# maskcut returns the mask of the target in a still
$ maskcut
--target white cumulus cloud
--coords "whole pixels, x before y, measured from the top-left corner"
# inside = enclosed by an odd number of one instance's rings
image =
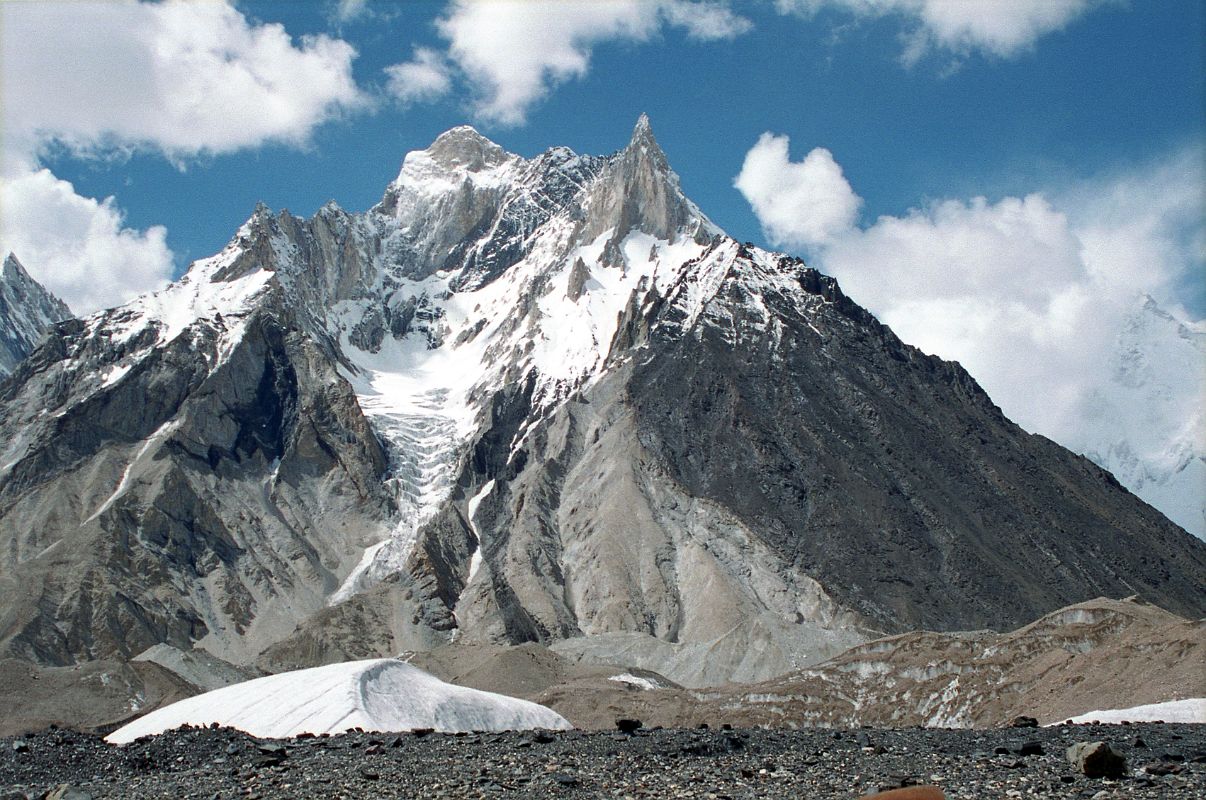
[[[907,20],[906,45],[903,57],[906,63],[914,62],[932,46],[963,54],[977,49],[1002,57],[1012,56],[1029,47],[1041,36],[1061,29],[1078,17],[1108,0],[776,0],[780,12],[811,16],[826,8],[841,9],[863,18],[895,14]]]
[[[7,4],[3,13],[4,127],[19,142],[55,140],[82,151],[113,146],[150,147],[174,156],[228,152],[269,141],[304,142],[312,129],[342,110],[364,102],[350,72],[355,50],[345,42],[325,36],[305,37],[296,43],[280,24],[253,24],[227,2],[101,3]]]
[[[36,279],[68,304],[74,313],[81,314],[120,304],[145,291],[165,285],[172,273],[172,255],[165,242],[166,230],[158,225],[141,231],[128,228],[112,197],[102,201],[80,196],[71,184],[57,178],[46,169],[38,169],[6,178],[0,186],[0,251],[16,253],[23,263],[37,268]]]
[[[350,22],[367,15],[369,11],[367,0],[338,0],[334,9],[334,16],[337,21],[342,22]]]
[[[415,55],[413,61],[392,65],[386,68],[388,93],[404,103],[435,100],[450,91],[452,80],[449,66],[439,53],[429,48],[420,48],[415,49]]]
[[[824,148],[815,148],[799,163],[790,162],[788,137],[764,133],[746,155],[741,172],[733,182],[751,204],[769,240],[775,245],[798,249],[806,249],[829,242],[835,234],[844,233],[856,222],[861,201],[852,189],[830,151]]]
[[[689,38],[702,41],[732,38],[750,29],[750,21],[732,12],[727,3],[679,0],[584,0],[572,3],[555,0],[496,0],[489,2],[454,0],[438,23],[439,32],[448,43],[447,58],[469,84],[475,96],[474,108],[479,117],[503,124],[521,125],[529,108],[560,83],[588,74],[593,48],[607,41],[649,42],[666,26],[684,28]],[[427,78],[435,86],[436,74],[420,52],[412,63],[388,68],[389,84],[393,89],[398,67],[411,67],[399,84],[404,93],[417,84],[411,78]],[[443,93],[428,89],[428,97]]]
[[[171,273],[172,263],[162,228],[128,229],[114,197],[100,201],[78,195],[71,184],[57,179],[38,164],[48,147],[58,146],[84,157],[149,150],[179,161],[202,154],[226,153],[275,141],[301,146],[316,126],[365,102],[350,71],[356,52],[348,43],[324,35],[295,39],[279,24],[254,24],[229,2],[76,2],[0,4],[0,127],[3,137],[3,213],[0,224],[0,248],[14,251],[37,279],[52,288],[79,313],[157,286]]]
[[[685,0],[672,0],[661,5],[661,10],[668,24],[684,28],[689,37],[701,41],[710,41],[731,39],[750,31],[753,26],[749,20],[734,13],[727,5],[702,2],[689,2]]]
[[[1091,356],[1110,347],[1120,316],[1136,291],[1096,279],[1082,255],[1083,246],[1065,215],[1040,193],[1020,198],[1010,196],[992,204],[984,198],[942,201],[900,217],[883,216],[865,230],[851,229],[819,254],[820,267],[836,277],[851,296],[871,309],[906,341],[928,352],[961,362],[985,387],[1007,414],[1026,428],[1059,438],[1075,423],[1066,417],[1095,378],[1100,362]]]

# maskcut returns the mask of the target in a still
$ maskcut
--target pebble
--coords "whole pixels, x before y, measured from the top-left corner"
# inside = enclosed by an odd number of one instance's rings
[[[90,735],[51,730],[18,740],[0,740],[0,800],[48,797],[65,785],[96,800],[171,798],[190,800],[236,797],[266,800],[400,796],[433,800],[500,796],[696,800],[704,798],[846,800],[879,792],[881,800],[930,800],[921,790],[934,787],[943,799],[1024,798],[1132,798],[1206,797],[1206,766],[1193,758],[1206,751],[1206,726],[1133,724],[1129,726],[1067,726],[1031,729],[1021,741],[1015,729],[965,731],[928,729],[822,730],[710,729],[544,732],[536,731],[458,736],[431,732],[422,736],[360,733],[277,742],[258,740],[231,729],[183,729],[115,748]],[[1101,742],[1139,766],[1116,779],[1090,778],[1068,763],[1065,753],[1073,744]],[[1136,750],[1131,743],[1140,735],[1150,747]],[[1043,751],[1019,757],[1033,742]]]

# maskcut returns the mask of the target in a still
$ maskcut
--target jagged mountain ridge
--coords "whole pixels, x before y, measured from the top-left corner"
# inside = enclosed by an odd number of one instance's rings
[[[1016,626],[1061,605],[1099,595],[1139,593],[1180,613],[1199,614],[1206,567],[1204,548],[1088,462],[1009,423],[963,369],[911,349],[841,293],[835,283],[799,262],[727,239],[685,196],[643,117],[627,147],[608,157],[582,157],[560,147],[529,160],[508,153],[467,127],[454,129],[408,158],[380,204],[360,215],[327,205],[308,221],[259,207],[227,247],[166,290],[58,329],[0,392],[0,528],[6,535],[0,570],[0,640],[8,653],[49,664],[134,655],[153,644],[201,645],[225,659],[277,669],[462,642],[547,642],[571,658],[633,662],[693,685],[763,679],[815,662],[884,631]]]
[[[10,374],[19,362],[31,352],[48,329],[55,323],[70,318],[72,314],[65,303],[48,291],[29,275],[14,254],[8,253],[0,270],[0,380]]]

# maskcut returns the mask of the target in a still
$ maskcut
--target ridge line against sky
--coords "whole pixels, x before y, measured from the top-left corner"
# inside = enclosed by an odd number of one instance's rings
[[[183,174],[205,172],[234,156],[286,152],[302,156],[330,151],[331,131],[389,117],[405,122],[438,105],[475,120],[504,143],[553,95],[587,81],[605,49],[632,60],[655,51],[699,54],[720,46],[729,58],[759,44],[753,34],[771,28],[794,44],[823,51],[822,67],[836,71],[844,50],[872,52],[860,37],[877,47],[875,69],[914,93],[918,82],[942,85],[965,70],[993,73],[1012,63],[1038,60],[1045,39],[1072,35],[1088,18],[1143,14],[1116,0],[967,0],[781,0],[733,5],[719,0],[615,0],[611,2],[541,2],[530,0],[398,4],[353,0],[292,4],[309,12],[310,19],[269,19],[281,4],[227,3],[31,3],[0,6],[4,98],[0,238],[75,307],[85,310],[120,301],[179,272],[185,260],[212,253],[222,230],[208,231],[206,249],[168,246],[181,227],[160,219],[139,225],[146,212],[122,201],[133,192],[97,177],[126,165],[159,159]],[[900,214],[935,197],[976,196],[996,187],[980,185],[968,192],[961,186],[896,186],[890,213]],[[1140,162],[1202,146],[1202,119],[1143,151]],[[1032,154],[1058,172],[1074,171],[1080,181],[1094,174],[1072,159],[1040,150]],[[37,229],[38,205],[57,210],[70,222],[57,232]],[[1188,54],[1191,85],[1179,87],[1184,96],[1202,87],[1201,43]],[[1190,22],[1202,20],[1200,3],[1161,3]],[[1206,310],[1206,288],[1182,287],[1194,314]],[[777,121],[763,110],[768,133],[791,133],[791,119]],[[403,27],[412,37],[380,46],[381,29],[394,34]],[[97,270],[114,279],[99,296],[94,278]],[[81,191],[80,180],[106,185],[110,192]],[[1103,159],[1096,172],[1117,171],[1118,158]],[[764,64],[750,66],[750,80],[765,80]],[[793,246],[784,239],[762,224],[772,244]],[[812,142],[841,154],[842,140]],[[661,108],[652,108],[660,133],[666,130]],[[1025,191],[1052,188],[1049,179]]]
[[[604,3],[332,0],[312,3],[11,3],[0,5],[1,66],[0,248],[15,251],[32,274],[81,313],[123,301],[178,276],[187,261],[217,251],[260,200],[307,215],[332,196],[349,209],[365,209],[378,198],[407,150],[424,147],[441,131],[468,120],[507,148],[528,156],[555,144],[600,154],[621,147],[637,114],[646,110],[688,194],[730,234],[805,255],[915,345],[964,363],[1013,417],[1058,439],[1108,379],[1109,351],[1146,294],[1182,321],[1191,339],[1206,309],[1203,209],[1203,3],[1166,0],[1140,4],[1116,0],[764,0],[616,0]],[[1170,388],[1201,442],[1200,383]],[[1047,385],[1046,402],[1033,397],[1034,385]]]

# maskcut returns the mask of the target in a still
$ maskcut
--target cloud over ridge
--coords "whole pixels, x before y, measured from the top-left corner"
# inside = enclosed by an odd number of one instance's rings
[[[349,43],[323,35],[293,39],[280,24],[254,24],[229,2],[108,3],[85,2],[60,4],[10,3],[0,7],[3,111],[0,117],[4,139],[0,226],[0,249],[16,251],[33,275],[80,314],[119,303],[169,280],[173,266],[162,226],[140,231],[125,227],[124,216],[112,197],[101,201],[77,195],[73,186],[40,166],[39,157],[50,145],[62,146],[82,157],[151,150],[174,160],[255,147],[270,141],[303,145],[315,127],[346,110],[362,107],[366,100],[352,78],[351,65],[356,53]]]
[[[898,216],[884,215],[862,228],[833,208],[849,208],[855,194],[827,150],[816,148],[801,163],[787,160],[787,138],[764,134],[751,149],[735,185],[746,197],[773,245],[808,252],[814,265],[837,278],[851,297],[868,308],[913,346],[964,365],[1013,421],[1131,474],[1134,484],[1161,479],[1161,470],[1193,468],[1206,454],[1206,375],[1186,365],[1200,362],[1206,345],[1206,325],[1194,321],[1179,300],[1181,287],[1203,268],[1203,155],[1198,147],[1175,153],[1157,162],[1076,185],[1015,197],[938,200]],[[1200,501],[1177,522],[1206,536]],[[810,160],[827,168],[807,169]]]

